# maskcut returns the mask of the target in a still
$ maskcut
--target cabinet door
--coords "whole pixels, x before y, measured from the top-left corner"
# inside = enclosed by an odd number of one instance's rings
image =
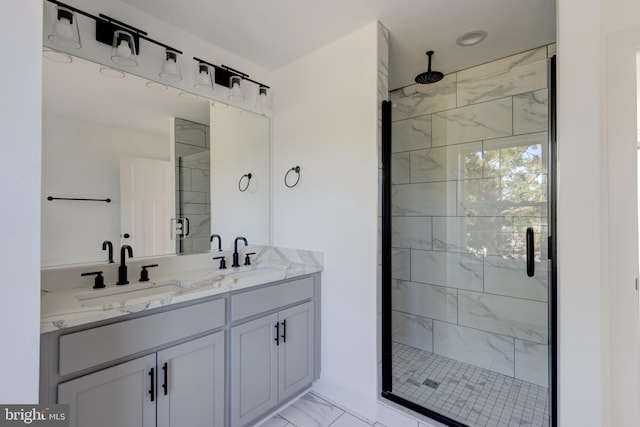
[[[158,394],[157,403],[158,427],[178,427],[187,426],[210,427],[224,427],[225,351],[224,332],[222,331],[161,351],[157,353],[158,367]]]
[[[278,347],[275,342],[276,334],[276,325],[278,325],[278,314],[272,314],[232,328],[231,333],[231,425],[235,427],[243,426],[274,407],[278,403],[277,370]]]
[[[281,340],[279,348],[279,400],[283,400],[311,385],[314,378],[314,302],[309,302],[279,312]]]
[[[155,391],[152,387],[155,383],[156,354],[153,354],[75,379],[58,385],[58,403],[65,403],[70,404],[70,427],[156,427],[156,414]],[[154,379],[149,375],[153,372]]]

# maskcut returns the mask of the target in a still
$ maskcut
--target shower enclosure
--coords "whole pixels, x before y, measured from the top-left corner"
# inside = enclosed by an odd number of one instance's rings
[[[446,76],[434,85],[412,85],[390,93],[390,102],[383,106],[383,250],[382,254],[383,356],[382,396],[450,426],[555,426],[555,252],[554,133],[554,69],[553,46],[546,46]]]

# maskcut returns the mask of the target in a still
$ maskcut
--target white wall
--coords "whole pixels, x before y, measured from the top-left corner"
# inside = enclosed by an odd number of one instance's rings
[[[637,293],[633,291],[633,276],[637,269],[637,259],[619,271],[615,254],[622,249],[637,250],[634,219],[627,215],[618,215],[616,211],[628,207],[632,213],[634,208],[633,154],[629,149],[634,142],[633,122],[629,144],[614,139],[616,134],[607,109],[615,106],[619,110],[613,114],[629,117],[634,122],[633,104],[615,105],[609,92],[620,90],[621,82],[610,81],[608,63],[613,52],[608,49],[608,42],[614,32],[640,24],[640,3],[633,0],[559,0],[558,66],[559,232],[559,358],[560,426],[637,426],[639,422],[638,409],[638,340]],[[626,87],[626,91],[633,96],[633,87]],[[618,179],[627,175],[626,184]]]
[[[0,269],[3,273],[0,285],[0,340],[3,349],[0,353],[0,402],[5,404],[12,403],[34,403],[38,401],[39,347],[39,312],[40,195],[41,83],[41,25],[36,25],[40,22],[42,11],[42,0],[8,0],[3,2],[4,13],[0,16],[0,34],[3,40],[12,40],[4,48],[4,55],[15,60],[3,60],[0,64],[0,90],[2,97],[0,104],[0,126],[2,130],[2,155],[0,159],[0,195],[3,207],[0,211],[0,221],[4,226],[0,251]]]
[[[325,268],[322,279],[322,380],[372,400],[376,398],[377,382],[376,312],[378,177],[377,136],[377,22],[358,31],[278,70],[273,78],[278,89],[275,99],[273,154],[273,239],[276,246],[306,248],[325,252]],[[302,168],[300,184],[293,189],[285,188],[283,181],[284,173],[296,164]]]
[[[148,158],[168,161],[170,156],[170,124],[168,120],[166,133],[161,135],[74,119],[50,114],[43,114],[43,156],[46,160],[42,166],[42,229],[41,262],[42,266],[105,260],[107,254],[100,248],[103,240],[110,240],[117,248],[120,244],[120,156],[127,156]],[[57,197],[110,198],[112,203],[55,201],[47,201],[46,196]]]

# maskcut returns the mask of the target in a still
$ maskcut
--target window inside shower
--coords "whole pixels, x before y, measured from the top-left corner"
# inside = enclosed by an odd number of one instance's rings
[[[429,85],[413,85],[391,92],[390,160],[383,166],[390,181],[384,203],[388,204],[383,224],[390,229],[383,264],[383,354],[383,396],[446,424],[456,426],[548,426],[553,424],[553,327],[555,312],[549,251],[553,208],[552,180],[553,164],[551,141],[549,57],[554,54],[554,46],[546,46],[446,76],[442,81]]]

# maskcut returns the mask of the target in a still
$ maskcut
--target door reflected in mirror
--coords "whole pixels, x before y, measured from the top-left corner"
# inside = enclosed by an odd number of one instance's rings
[[[43,59],[43,105],[41,261],[43,267],[83,263],[108,262],[108,253],[102,250],[103,241],[111,241],[116,248],[123,244],[132,245],[135,257],[197,253],[210,250],[209,235],[213,233],[223,235],[223,248],[229,248],[235,235],[245,235],[251,244],[269,244],[269,125],[269,118],[218,103],[213,107],[209,99],[179,96],[181,91],[170,87],[163,91],[153,90],[146,79],[128,74],[122,79],[109,78],[99,72],[100,65],[74,57],[72,63],[64,65]],[[238,197],[236,171],[256,170],[253,191]],[[91,201],[47,200],[47,196],[69,198],[111,199],[111,203]]]

